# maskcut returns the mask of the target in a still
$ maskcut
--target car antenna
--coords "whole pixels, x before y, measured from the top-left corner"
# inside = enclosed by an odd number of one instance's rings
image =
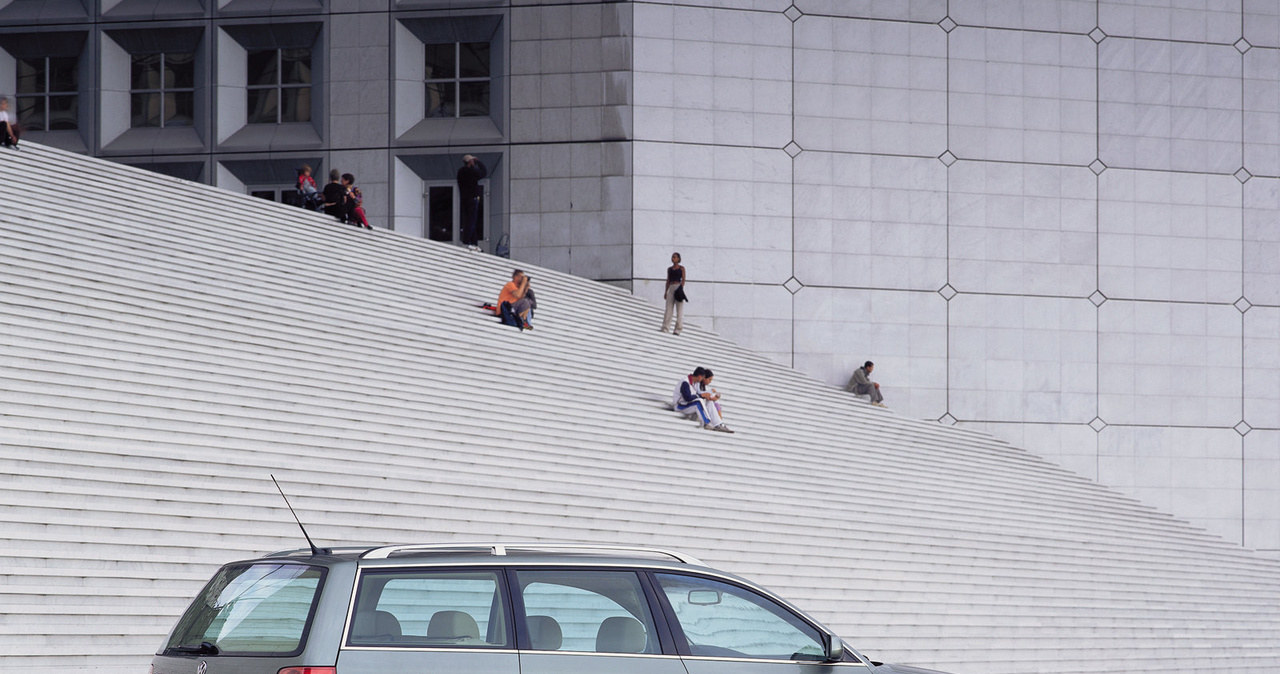
[[[316,547],[296,513],[292,507],[281,487],[273,474],[269,474],[274,483],[290,511],[293,515],[309,545],[312,555],[315,556],[322,554],[322,550]]]

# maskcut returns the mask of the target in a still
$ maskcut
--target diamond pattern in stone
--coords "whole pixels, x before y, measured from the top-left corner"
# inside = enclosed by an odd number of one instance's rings
[[[1107,167],[1100,159],[1096,159],[1088,165],[1090,169],[1096,175],[1100,175]]]
[[[1243,420],[1233,427],[1239,435],[1244,436],[1248,434],[1253,428]]]
[[[953,426],[957,423],[957,419],[949,413],[945,413],[937,420],[941,423],[949,426]]]
[[[948,150],[942,153],[938,158],[943,164],[949,167],[950,166],[957,161],[957,157],[952,153]]]
[[[1250,50],[1253,46],[1246,39],[1242,37],[1234,43],[1235,48],[1242,54],[1243,54]]]
[[[792,5],[782,12],[790,21],[794,22],[798,20],[804,13],[794,5]]]
[[[943,286],[937,291],[947,302],[959,293],[948,283]]]
[[[1088,35],[1095,43],[1099,43],[1107,36],[1105,32],[1100,29],[1099,27],[1095,27]]]
[[[1246,298],[1242,296],[1237,301],[1233,303],[1236,308],[1242,313],[1247,312],[1252,306],[1251,302],[1249,302]]]
[[[945,32],[949,33],[957,27],[957,23],[948,16],[942,19],[938,24]]]
[[[1100,307],[1108,298],[1098,290],[1095,290],[1088,298],[1095,306]]]
[[[783,283],[783,286],[793,295],[799,292],[804,286],[800,281],[793,276]]]
[[[1105,421],[1098,417],[1095,417],[1088,425],[1096,432],[1101,432],[1107,425]]]
[[[794,158],[803,151],[803,148],[793,141],[791,141],[783,148],[786,153],[793,158]]]
[[[1252,176],[1252,175],[1246,168],[1242,167],[1233,174],[1239,182],[1244,183],[1248,181]]]

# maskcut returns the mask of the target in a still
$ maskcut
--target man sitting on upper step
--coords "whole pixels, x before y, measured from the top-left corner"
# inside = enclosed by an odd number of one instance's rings
[[[885,407],[879,384],[870,380],[870,375],[874,369],[874,362],[866,361],[863,367],[857,369],[845,387],[846,391],[859,395],[868,395],[873,406]]]
[[[697,416],[704,429],[733,433],[722,421],[712,399],[714,393],[702,391],[700,385],[711,375],[710,371],[702,367],[697,367],[692,374],[687,376],[676,388],[673,394],[672,406],[674,410],[688,417]]]

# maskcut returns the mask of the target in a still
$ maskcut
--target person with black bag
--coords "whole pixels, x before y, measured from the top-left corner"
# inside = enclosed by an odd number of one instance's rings
[[[666,284],[664,292],[665,310],[661,331],[667,333],[674,309],[675,317],[674,334],[679,335],[683,328],[683,303],[688,301],[684,291],[684,285],[686,276],[685,269],[681,264],[681,257],[678,252],[671,255],[672,266],[668,268]]]

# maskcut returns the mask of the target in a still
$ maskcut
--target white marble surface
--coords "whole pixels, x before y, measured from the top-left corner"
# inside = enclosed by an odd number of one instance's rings
[[[796,278],[809,285],[903,289],[938,290],[946,281],[946,168],[935,159],[806,152],[795,160],[795,230]]]
[[[959,24],[965,25],[1086,34],[1097,25],[1097,0],[1036,0],[1029,2],[1022,0],[949,0],[949,16]]]
[[[1244,517],[1243,460],[1243,438],[1232,429],[1107,426],[1098,436],[1098,466],[1099,480],[1164,511],[1181,513],[1195,524],[1234,542],[1241,543]]]
[[[1109,35],[1195,42],[1210,42],[1230,44],[1241,37],[1241,0],[1098,0],[1098,26]]]
[[[949,34],[949,149],[959,158],[1088,165],[1096,156],[1096,45],[1086,36],[960,27]]]
[[[935,25],[804,16],[795,23],[795,141],[805,149],[937,156],[946,149],[946,34]]]
[[[1096,177],[1088,168],[966,161],[958,161],[950,168],[948,193],[950,282],[958,291],[1088,297],[1097,288],[1097,224]]]
[[[1243,368],[1244,419],[1250,426],[1280,429],[1280,307],[1251,307],[1244,313]]]
[[[1243,56],[1244,80],[1243,84],[1244,166],[1255,176],[1280,176],[1280,81],[1275,77],[1280,68],[1280,50],[1272,48],[1258,48],[1247,51]]]
[[[1242,295],[1241,184],[1235,177],[1153,171],[1107,170],[1098,177],[1099,290],[1110,298],[1232,303]]]
[[[960,294],[949,302],[948,336],[949,410],[956,419],[1010,422],[1087,423],[1097,415],[1097,309],[1086,299],[1073,299]]]
[[[1275,488],[1280,482],[1280,430],[1253,430],[1243,438],[1243,449],[1244,461],[1243,472],[1244,546],[1256,549],[1280,550],[1280,491]]]
[[[1241,421],[1242,326],[1240,313],[1235,307],[1185,303],[1143,302],[1108,300],[1098,310],[1098,414],[1106,423],[1175,426],[1231,427]]]
[[[958,426],[991,434],[1018,447],[1035,447],[1034,453],[1058,465],[1068,468],[1084,478],[1097,481],[1099,464],[1098,433],[1086,424],[1021,423],[962,422]]]
[[[1242,166],[1241,54],[1232,46],[1107,37],[1099,46],[1099,158],[1110,167],[1207,172],[1230,174]]]
[[[1280,306],[1280,229],[1276,225],[1280,210],[1280,180],[1253,178],[1244,184],[1243,235],[1244,242],[1243,251],[1244,294],[1250,303]]]

